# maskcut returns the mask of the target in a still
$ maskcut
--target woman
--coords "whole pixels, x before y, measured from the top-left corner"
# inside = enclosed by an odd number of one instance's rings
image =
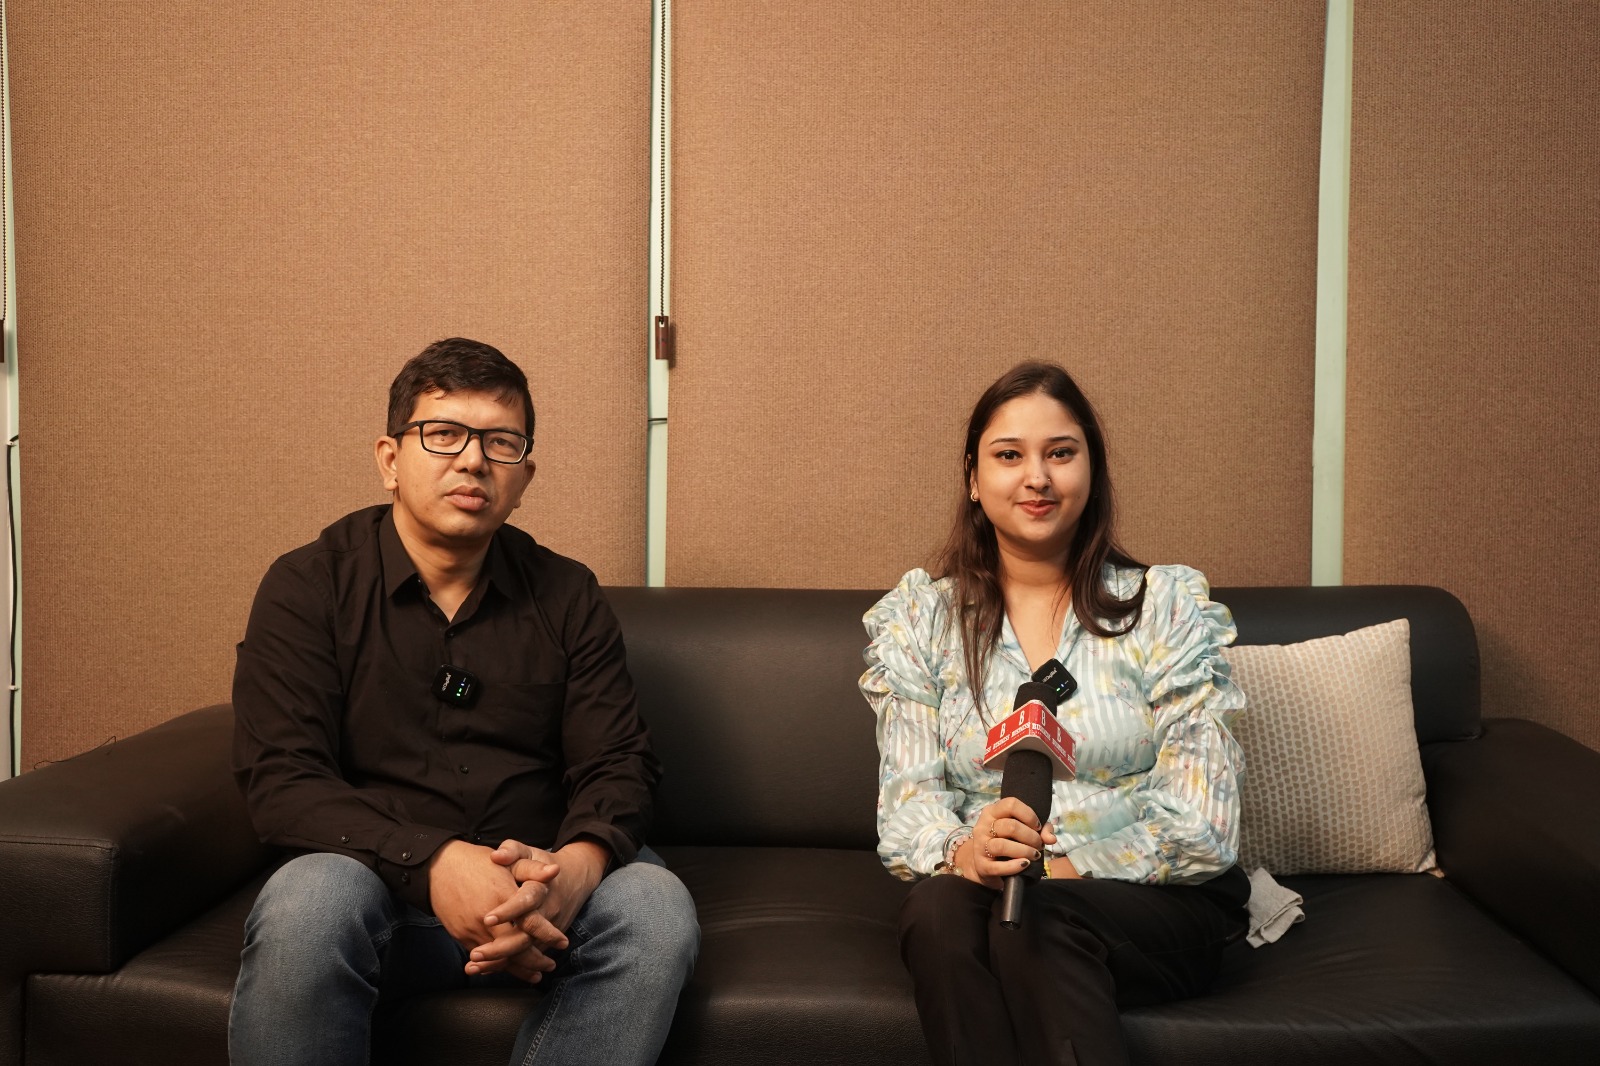
[[[937,1063],[1126,1063],[1118,1009],[1197,994],[1213,982],[1223,945],[1245,934],[1248,881],[1235,863],[1242,755],[1227,726],[1245,703],[1218,651],[1236,635],[1227,609],[1210,601],[1204,576],[1182,566],[1143,567],[1118,546],[1114,532],[1111,475],[1096,412],[1059,366],[1026,362],[1003,375],[980,398],[969,421],[963,455],[964,502],[933,577],[914,569],[865,616],[871,641],[861,687],[876,713],[880,753],[879,856],[893,874],[917,883],[902,910],[900,936],[926,1038]],[[1047,824],[1016,798],[999,799],[1000,773],[981,766],[987,729],[1009,713],[1016,688],[1052,658],[1064,663],[1080,684],[1057,714],[1076,742],[1076,777],[1056,783]],[[1048,876],[1028,886],[1021,928],[1001,928],[997,918],[1000,881],[1040,862]]]

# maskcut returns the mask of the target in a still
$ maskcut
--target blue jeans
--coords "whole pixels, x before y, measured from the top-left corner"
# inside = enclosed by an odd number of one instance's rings
[[[512,979],[499,975],[470,978],[462,971],[468,957],[435,917],[395,898],[373,871],[349,857],[323,853],[301,856],[280,867],[262,890],[247,921],[241,968],[230,1013],[229,1048],[233,1066],[357,1066],[369,1061],[371,1018],[374,1007],[424,992],[501,984]],[[649,849],[642,849],[639,860],[606,876],[567,930],[570,945],[540,984],[544,992],[518,1032],[512,1066],[654,1063],[666,1038],[680,990],[692,968],[700,945],[694,905],[685,887]]]

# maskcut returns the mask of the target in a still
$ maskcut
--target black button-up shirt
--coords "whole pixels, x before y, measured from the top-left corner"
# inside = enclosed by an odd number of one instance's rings
[[[490,545],[479,581],[452,621],[433,603],[395,529],[388,505],[360,510],[325,529],[317,541],[277,559],[259,588],[238,654],[233,693],[236,721],[233,763],[255,826],[264,842],[298,850],[345,853],[367,864],[403,899],[429,909],[427,862],[443,843],[456,837],[493,847],[506,837],[553,850],[582,835],[606,844],[619,862],[631,861],[645,835],[660,769],[640,720],[619,627],[590,570],[545,548],[516,527],[502,526]],[[479,694],[470,708],[436,698],[432,684],[442,664],[462,668],[478,678]]]

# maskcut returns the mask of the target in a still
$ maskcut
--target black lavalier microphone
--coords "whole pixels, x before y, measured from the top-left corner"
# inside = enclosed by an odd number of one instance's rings
[[[1050,757],[1040,750],[1012,750],[1007,756],[1002,777],[1001,798],[1014,796],[1027,805],[1039,819],[1041,829],[1050,817],[1053,795],[1053,770]],[[1034,679],[1021,685],[1014,700],[1014,708],[1020,709],[1030,702],[1039,702],[1053,716],[1061,700],[1069,698],[1076,690],[1077,682],[1061,663],[1052,659],[1034,673]],[[1004,877],[1001,913],[1001,927],[1015,929],[1021,926],[1024,887],[1028,880],[1037,880],[1042,874],[1043,862],[1036,862],[1021,873]]]
[[[1076,692],[1079,683],[1060,661],[1052,658],[1032,674],[1032,681],[1048,686],[1056,695],[1056,703],[1047,705],[1053,710],[1070,699]]]
[[[455,706],[470,707],[476,701],[481,685],[475,675],[461,668],[447,664],[439,667],[433,683],[433,692],[436,697]]]

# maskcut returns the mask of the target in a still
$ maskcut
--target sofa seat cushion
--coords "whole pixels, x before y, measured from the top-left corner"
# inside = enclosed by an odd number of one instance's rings
[[[1600,1001],[1470,903],[1449,882],[1427,874],[1289,877],[1283,883],[1304,895],[1306,919],[1274,944],[1256,950],[1241,942],[1229,949],[1217,987],[1205,998],[1127,1012],[1124,1016],[1137,1063],[1292,1063],[1297,1066],[1434,1062],[1496,1066],[1514,1062],[1593,1064],[1600,1052]]]
[[[899,961],[896,933],[897,912],[909,886],[890,878],[872,852],[805,848],[660,846],[656,849],[687,886],[696,901],[702,940],[695,972],[680,1001],[674,1027],[660,1061],[663,1066],[737,1066],[776,1061],[838,1066],[927,1066],[908,976]],[[376,1063],[410,1066],[447,1062],[480,1066],[503,1066],[520,1020],[530,1007],[530,992],[496,990],[423,996],[409,1003],[405,1017],[378,1031]]]
[[[872,852],[821,849],[664,847],[658,849],[695,896],[702,930],[701,954],[661,1062],[709,1065],[768,1061],[778,1046],[787,1060],[846,1066],[923,1066],[926,1060],[908,978],[899,961],[895,932],[898,909],[908,887],[888,876]],[[139,1066],[226,1062],[226,1025],[246,917],[264,876],[211,911],[130,960],[119,972],[106,975],[42,974],[29,979],[27,997],[29,1066],[69,1066],[103,1060],[106,1047],[117,1048],[116,1062]],[[430,995],[412,1000],[403,1016],[380,1019],[375,1037],[375,1066],[424,1066],[446,1061],[463,1066],[505,1066],[520,1022],[539,993],[533,988]]]
[[[927,1061],[908,976],[900,962],[896,932],[899,909],[910,886],[891,877],[871,851],[801,848],[683,847],[658,848],[695,897],[703,941],[696,971],[680,1003],[678,1020],[662,1061],[717,1066],[780,1060],[844,1066],[925,1066]]]
[[[1375,1063],[1591,1064],[1600,1045],[1600,1001],[1465,900],[1449,883],[1428,875],[1288,877],[1284,882],[1306,897],[1307,920],[1269,948],[1231,947],[1216,991],[1201,999],[1130,1011],[1124,1015],[1136,1063],[1326,1064]],[[927,1061],[894,930],[907,886],[886,874],[872,852],[816,849],[664,847],[658,849],[695,895],[702,929],[701,955],[661,1062],[718,1066],[774,1061],[871,1066],[921,1066]],[[107,1060],[137,1066],[226,1063],[226,1022],[244,924],[259,880],[109,975],[39,974],[26,984],[27,1062],[32,1066],[66,1066]],[[504,1066],[519,1024],[539,992],[531,989],[442,994],[413,1000],[404,1016],[379,1023],[375,1066]]]

